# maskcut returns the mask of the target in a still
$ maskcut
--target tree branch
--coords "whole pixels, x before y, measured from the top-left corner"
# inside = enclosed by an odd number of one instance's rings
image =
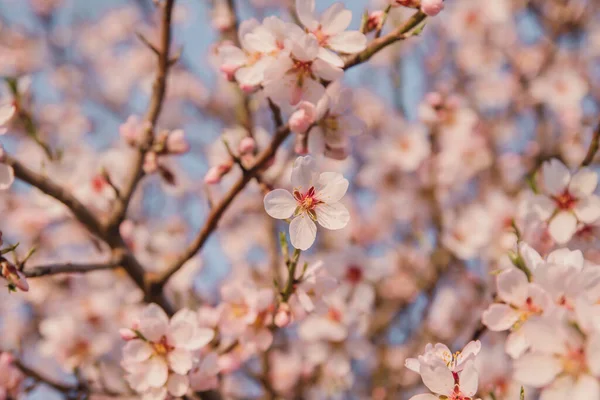
[[[581,164],[582,168],[583,167],[589,166],[592,162],[600,146],[600,122],[594,131],[592,139],[586,155],[584,159]]]
[[[23,272],[27,278],[33,278],[68,273],[85,273],[93,271],[115,269],[121,266],[122,262],[122,257],[105,263],[76,264],[71,263],[57,264],[52,264],[40,266],[35,266],[24,270]]]
[[[151,146],[154,138],[154,129],[161,112],[167,87],[167,82],[168,70],[171,65],[169,57],[169,51],[171,43],[171,36],[172,14],[175,0],[166,0],[163,6],[164,8],[161,21],[160,34],[160,49],[155,49],[158,57],[158,68],[153,87],[152,96],[144,119],[150,123],[150,127],[145,131],[144,143],[140,146],[133,162],[134,167],[126,182],[122,191],[122,196],[118,199],[108,223],[108,230],[113,231],[117,230],[120,224],[124,219],[131,199],[139,182],[142,178],[144,174],[143,167],[144,158],[147,151]]]
[[[96,216],[71,193],[48,177],[37,173],[31,170],[6,153],[2,162],[13,168],[15,176],[19,179],[37,188],[46,194],[56,199],[65,205],[74,215],[78,220],[88,228],[90,232],[102,237],[104,230],[102,225]]]
[[[398,41],[403,40],[411,36],[409,32],[415,28],[426,19],[426,15],[420,11],[418,11],[410,17],[405,23],[388,34],[374,40],[368,45],[366,49],[359,53],[347,57],[345,61],[344,69],[348,69],[369,60],[371,57],[384,48]]]

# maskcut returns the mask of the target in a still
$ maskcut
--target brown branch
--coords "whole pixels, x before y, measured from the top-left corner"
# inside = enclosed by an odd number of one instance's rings
[[[426,19],[426,15],[420,11],[418,11],[410,17],[405,23],[388,34],[372,41],[363,51],[348,57],[345,61],[344,69],[348,69],[354,66],[362,63],[370,59],[371,57],[384,48],[398,41],[406,39],[411,36],[409,33]]]
[[[19,179],[37,188],[46,194],[56,199],[69,208],[76,218],[90,230],[94,235],[102,236],[104,231],[102,225],[96,216],[71,193],[60,185],[55,182],[50,178],[44,175],[36,173],[23,165],[17,160],[6,153],[2,162],[13,168],[15,176]]]
[[[17,368],[21,370],[24,374],[38,382],[45,384],[60,392],[64,393],[68,393],[76,390],[79,388],[76,386],[68,385],[63,383],[54,381],[49,378],[42,375],[38,372],[25,365],[19,360],[15,359],[13,363]]]
[[[73,264],[74,263],[52,264],[32,267],[23,271],[23,272],[27,278],[34,278],[52,275],[71,273],[85,273],[93,271],[116,269],[121,265],[122,261],[121,259],[118,259],[105,263]]]
[[[243,174],[218,204],[213,208],[200,232],[186,250],[166,270],[166,271],[157,278],[152,286],[152,292],[155,293],[161,290],[173,274],[177,272],[182,266],[198,252],[211,234],[216,228],[221,217],[226,210],[236,197],[246,186],[265,166],[272,158],[279,147],[290,134],[289,126],[285,125],[278,130],[269,145],[257,158],[252,167],[246,169]]]
[[[600,146],[600,122],[594,131],[592,139],[586,155],[584,159],[581,164],[582,168],[583,167],[589,166],[592,162]]]
[[[162,109],[167,86],[167,77],[169,68],[171,64],[169,57],[169,51],[171,43],[171,29],[172,13],[175,0],[166,0],[163,6],[164,8],[161,21],[160,34],[160,48],[156,49],[158,58],[158,68],[153,86],[152,94],[145,118],[146,121],[150,122],[150,127],[146,130],[143,144],[141,145],[136,154],[133,163],[134,167],[126,182],[122,191],[122,196],[118,199],[108,224],[108,231],[116,231],[125,217],[129,204],[137,186],[144,174],[143,169],[144,158],[147,151],[151,146],[154,138],[154,128]]]

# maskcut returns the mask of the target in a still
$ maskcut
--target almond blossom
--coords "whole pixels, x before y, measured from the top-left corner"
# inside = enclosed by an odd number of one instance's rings
[[[345,31],[350,24],[352,17],[352,12],[344,7],[343,3],[337,2],[324,11],[319,19],[315,14],[315,0],[296,0],[296,10],[299,19],[308,32],[312,33],[317,39],[320,47],[318,57],[327,62],[337,67],[341,68],[344,64],[343,60],[334,52],[347,53],[347,54],[360,52],[366,48],[367,40],[364,34],[358,31]]]
[[[536,196],[530,205],[532,212],[540,219],[548,222],[548,230],[553,239],[560,244],[567,243],[577,231],[578,223],[592,223],[600,218],[600,197],[594,194],[598,180],[597,173],[589,168],[582,168],[573,174],[559,160],[553,159],[543,164],[542,169],[543,184],[542,193]]]
[[[139,320],[132,330],[135,334],[134,338],[129,340],[123,349],[123,358],[122,365],[127,373],[126,380],[133,389],[147,398],[164,399],[169,394],[176,397],[182,396],[188,391],[189,385],[188,374],[194,366],[194,352],[207,344],[213,339],[214,331],[210,329],[198,326],[196,314],[189,310],[183,309],[176,313],[170,320],[166,313],[156,304],[150,304],[142,312]]]
[[[293,188],[293,194],[284,189],[276,189],[268,193],[264,199],[265,210],[272,217],[278,219],[286,219],[293,217],[289,229],[291,242],[294,247],[301,250],[306,250],[311,247],[316,238],[317,228],[315,222],[327,229],[336,230],[344,228],[348,223],[350,218],[348,210],[339,202],[347,191],[349,183],[341,174],[334,172],[319,173],[314,159],[309,156],[297,157],[293,167],[291,181]]]
[[[435,346],[428,345],[425,354],[417,360],[413,359],[407,360],[406,365],[409,369],[419,373],[426,387],[436,394],[422,394],[414,396],[409,400],[437,400],[442,398],[452,400],[472,400],[477,392],[479,375],[474,362],[474,358],[482,347],[478,341],[469,343],[462,352],[453,355],[442,343]]]
[[[343,76],[343,70],[338,66],[319,58],[320,52],[318,40],[311,34],[302,34],[290,37],[290,54],[280,58],[277,63],[272,64],[264,73],[264,89],[266,95],[282,106],[289,105],[293,106],[305,100],[316,104],[325,92],[325,88],[319,79],[326,81],[335,81]]]

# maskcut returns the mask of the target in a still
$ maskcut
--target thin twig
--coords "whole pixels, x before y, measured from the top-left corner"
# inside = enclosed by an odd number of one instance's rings
[[[34,266],[23,271],[23,272],[27,278],[32,278],[69,273],[85,273],[94,271],[115,269],[121,265],[122,261],[120,259],[104,263],[74,264],[75,263],[52,264],[40,266]]]

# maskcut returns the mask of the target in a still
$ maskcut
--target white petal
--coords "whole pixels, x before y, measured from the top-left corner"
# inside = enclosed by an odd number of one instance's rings
[[[170,368],[175,372],[179,374],[187,374],[191,369],[193,365],[193,360],[191,351],[180,349],[175,349],[167,354],[167,358],[169,363]]]
[[[5,190],[11,187],[11,186],[14,181],[14,171],[12,167],[5,164],[0,163],[0,190]]]
[[[165,400],[167,397],[167,389],[163,387],[159,387],[161,388],[153,388],[143,392],[141,399],[144,400]]]
[[[299,157],[295,160],[292,171],[291,181],[293,188],[305,193],[310,187],[315,185],[318,179],[318,174],[315,160],[309,156]]]
[[[502,331],[510,329],[519,319],[520,313],[509,306],[505,304],[492,304],[488,309],[483,312],[482,317],[482,323],[492,331]]]
[[[420,373],[424,384],[433,392],[442,395],[448,395],[452,393],[454,386],[454,379],[451,371],[445,366],[432,367],[427,365],[421,365]]]
[[[272,217],[278,219],[286,219],[291,217],[298,205],[297,201],[294,198],[291,193],[284,189],[275,189],[267,194],[264,199],[264,206],[267,213]]]
[[[522,356],[514,362],[514,378],[521,383],[530,386],[538,388],[548,384],[561,372],[562,368],[560,361],[551,356],[534,353],[529,353]]]
[[[463,394],[469,397],[473,396],[477,392],[478,384],[478,372],[474,365],[474,361],[470,359],[465,366],[464,370],[460,373],[459,382],[460,389]]]
[[[176,397],[180,397],[186,394],[189,388],[189,381],[188,376],[175,374],[171,374],[169,378],[167,383],[167,387],[169,394]]]
[[[339,2],[336,2],[326,9],[320,18],[320,22],[323,32],[329,35],[334,35],[343,31],[350,25],[352,18],[352,11],[345,9],[343,4]]]
[[[182,347],[192,339],[194,334],[195,326],[188,321],[171,321],[167,334],[167,340],[170,345],[176,347]]]
[[[311,70],[319,77],[327,81],[334,81],[341,78],[343,75],[343,70],[319,58],[312,63]]]
[[[589,375],[580,375],[573,386],[572,385],[572,390],[568,393],[568,397],[563,397],[570,399],[595,400],[600,399],[600,384],[597,379]]]
[[[497,284],[498,296],[505,302],[517,306],[521,306],[525,304],[528,292],[528,279],[524,272],[516,268],[512,268],[497,275]]]
[[[567,188],[571,178],[570,172],[563,163],[556,159],[553,159],[544,163],[542,167],[543,180],[545,189],[545,192],[554,195],[561,195]]]
[[[142,313],[140,320],[140,326],[139,330],[143,334],[145,338],[153,342],[157,342],[161,340],[162,337],[166,335],[169,322],[169,318],[162,308],[153,303],[147,306]]]
[[[555,215],[552,219],[549,224],[548,229],[551,236],[558,244],[564,244],[568,242],[572,237],[575,233],[577,229],[577,220],[574,214],[568,211],[562,211]]]
[[[347,32],[342,32],[328,39],[328,44],[330,48],[338,52],[350,54],[359,52],[365,49],[367,44],[367,39],[365,35],[358,31],[349,31]]]
[[[296,0],[296,11],[298,18],[303,25],[310,30],[314,30],[318,28],[319,23],[314,16],[315,4],[315,0]]]
[[[519,252],[529,270],[532,272],[537,268],[537,266],[543,262],[541,255],[534,249],[524,242],[519,243]]]
[[[597,377],[600,377],[600,333],[594,333],[588,340],[586,347],[586,355],[587,363],[589,367],[592,374]]]
[[[516,359],[520,357],[529,347],[529,344],[522,330],[516,330],[518,331],[511,332],[508,336],[505,344],[505,348],[506,352],[511,358]]]
[[[594,195],[590,195],[590,196],[580,199],[576,204],[573,210],[577,217],[580,222],[587,223],[592,223],[600,218],[600,197]]]
[[[533,351],[540,352],[546,354],[563,354],[567,352],[566,344],[568,339],[565,335],[563,330],[558,328],[555,324],[553,320],[545,320],[541,318],[531,318],[520,328],[525,336]]]
[[[123,349],[123,357],[125,362],[141,362],[149,359],[153,352],[152,346],[146,342],[138,339],[139,340],[131,340],[127,342]]]
[[[344,178],[342,174],[335,172],[325,172],[320,174],[318,181],[317,188],[316,186],[317,191],[316,195],[318,199],[326,203],[334,203],[340,201],[347,191],[349,184],[348,180]]]
[[[540,194],[529,199],[529,205],[532,211],[542,220],[546,220],[551,217],[554,212],[556,208],[554,201],[544,195]]]
[[[146,380],[150,387],[159,388],[165,385],[167,381],[168,377],[168,367],[167,363],[165,359],[161,357],[153,357],[145,364],[146,368]]]
[[[572,251],[567,248],[563,248],[552,251],[547,257],[548,262],[567,266],[573,268],[578,271],[582,271],[585,262],[583,254],[580,250],[574,250]]]
[[[578,197],[582,197],[587,196],[592,194],[596,188],[598,181],[598,176],[596,172],[589,168],[585,167],[574,174],[569,184],[569,192]]]
[[[290,229],[290,237],[292,245],[299,250],[306,250],[312,246],[316,238],[317,226],[306,213],[302,213],[302,214],[294,218],[290,224],[289,231]]]
[[[308,138],[308,150],[310,154],[319,155],[323,155],[326,149],[325,141],[322,129],[317,126],[310,130]]]
[[[325,228],[332,230],[336,230],[344,228],[348,223],[350,219],[350,214],[344,205],[338,202],[331,204],[324,203],[318,205],[315,209],[318,223]]]
[[[203,347],[212,341],[216,333],[212,329],[206,328],[196,328],[195,333],[193,337],[190,342],[186,344],[185,348],[190,350],[194,350],[199,349]]]
[[[329,50],[325,48],[321,47],[320,46],[318,54],[318,58],[336,67],[341,68],[344,66],[344,62],[340,56]]]
[[[6,104],[0,107],[0,126],[4,125],[12,118],[16,111],[16,107],[12,104]]]
[[[413,358],[409,358],[405,360],[405,367],[417,373],[421,372],[420,371],[420,363],[418,359]]]

